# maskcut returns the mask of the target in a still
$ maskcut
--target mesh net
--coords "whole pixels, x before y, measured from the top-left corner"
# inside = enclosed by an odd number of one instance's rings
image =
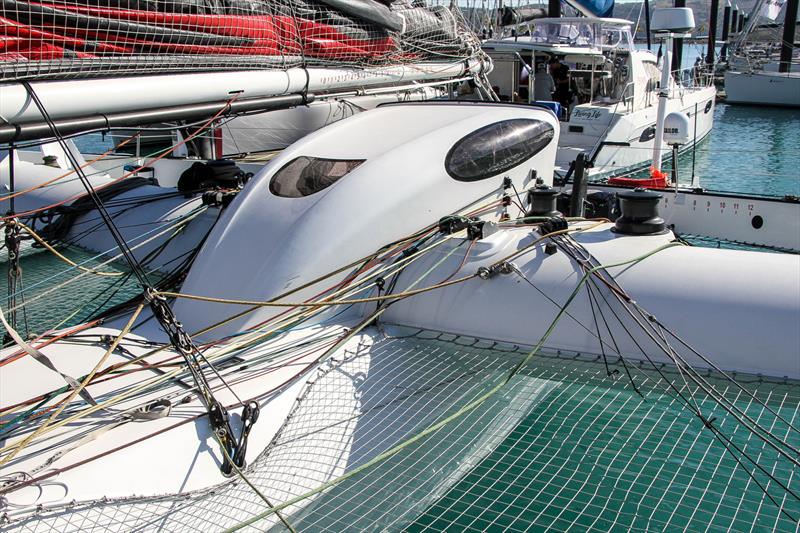
[[[399,0],[388,5],[375,2],[356,3],[337,0],[57,0],[51,2],[3,0],[0,12],[0,81],[166,72],[286,68],[305,65],[336,66],[363,66],[397,64],[434,60],[455,61],[471,57],[480,48],[477,39],[468,31],[458,8],[416,7]]]
[[[9,309],[16,311],[17,329],[25,335],[41,333],[56,326],[67,327],[84,322],[105,305],[112,305],[133,297],[141,292],[140,287],[128,276],[104,277],[88,275],[80,276],[78,285],[70,285],[65,290],[51,291],[52,287],[65,283],[81,275],[80,271],[65,268],[64,263],[49,252],[33,248],[29,245],[23,245],[20,260],[23,275],[19,277],[20,283],[10,292],[17,297],[16,306],[9,306],[9,284],[0,281],[0,302],[5,313]],[[101,262],[82,250],[74,248],[62,251],[68,258],[88,268],[97,267]],[[0,278],[7,278],[7,251],[3,249],[0,253]],[[124,272],[117,264],[101,267],[107,272]],[[0,324],[0,335],[6,334],[5,328]]]
[[[674,383],[717,417],[716,425],[791,491],[799,488],[793,466],[684,380],[675,369],[663,368],[660,373],[634,366],[632,381],[643,395],[639,396],[616,362],[609,363],[620,372],[609,377],[601,359],[550,354],[534,358],[500,391],[474,409],[405,446],[399,452],[325,490],[316,490],[327,480],[358,468],[377,454],[396,446],[474,401],[504,379],[528,352],[513,346],[426,331],[394,331],[404,336],[380,337],[338,354],[314,372],[276,437],[245,474],[275,505],[300,497],[280,513],[298,531],[385,530],[539,530],[680,529],[700,530],[796,530],[800,500],[767,484],[777,503],[773,504],[709,430],[669,392],[665,379]],[[8,529],[38,531],[55,528],[61,531],[151,530],[188,531],[234,528],[268,509],[249,487],[238,479],[212,489],[187,495],[78,503],[62,508],[46,510],[10,525]],[[797,422],[800,393],[796,383],[738,379],[763,405],[716,375],[708,374],[715,391],[796,447],[800,440],[764,408],[764,404],[793,424]],[[284,528],[273,513],[242,528],[247,531]]]

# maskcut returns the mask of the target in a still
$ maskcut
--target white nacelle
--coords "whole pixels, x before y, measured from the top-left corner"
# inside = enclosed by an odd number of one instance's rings
[[[794,255],[681,246],[661,251],[636,264],[624,265],[606,270],[636,302],[668,326],[713,363],[724,370],[800,379],[800,258]],[[544,338],[562,303],[570,302],[568,313],[547,338],[546,348],[596,354],[602,352],[592,327],[596,312],[612,317],[613,295],[596,296],[599,305],[591,302],[586,289],[570,298],[585,273],[579,264],[565,253],[546,254],[544,241],[513,260],[515,267],[536,285],[534,291],[516,272],[485,280],[479,278],[403,300],[390,307],[380,320],[395,324],[532,346]],[[675,239],[673,233],[637,236],[614,233],[609,224],[572,235],[600,264],[611,264],[647,254]],[[541,234],[519,227],[504,229],[474,243],[469,256],[458,271],[458,276],[474,273],[527,246]],[[608,322],[610,336],[616,338],[615,346],[625,358],[649,362],[674,363],[629,315],[618,308],[619,317]],[[439,280],[459,269],[464,254],[446,255],[459,241],[452,241],[407,268],[395,291],[406,290],[409,283],[435,267],[423,286]],[[709,369],[709,362],[685,353],[689,365]],[[366,314],[375,306],[364,308]]]
[[[682,112],[672,112],[666,116],[664,124],[664,142],[670,145],[685,145],[691,140],[690,131],[691,125],[688,116]]]
[[[651,31],[654,33],[674,33],[683,34],[691,32],[695,27],[695,22],[693,12],[690,8],[663,8],[654,10],[651,19]]]
[[[434,102],[390,105],[356,115],[319,130],[287,148],[255,177],[224,213],[201,250],[183,286],[183,292],[221,298],[256,300],[268,300],[334,271],[469,205],[476,207],[504,196],[503,179],[508,175],[519,192],[529,185],[531,169],[548,183],[552,176],[559,129],[558,119],[549,111],[539,107],[477,102]],[[178,299],[174,311],[189,331],[195,331],[242,311],[244,307]],[[274,308],[263,308],[213,331],[214,338],[251,328],[281,311]],[[302,301],[335,284],[339,279],[331,278],[318,285],[293,294],[287,301]],[[461,171],[463,180],[453,176]],[[525,145],[532,137],[539,140]]]

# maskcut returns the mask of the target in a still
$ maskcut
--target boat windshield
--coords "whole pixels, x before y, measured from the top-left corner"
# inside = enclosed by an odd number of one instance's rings
[[[571,20],[563,21],[549,19],[534,22],[531,37],[531,42],[546,45],[559,45],[580,48],[602,49],[617,48],[631,48],[632,44],[630,33],[630,25],[616,23],[608,24],[598,20],[580,21]]]

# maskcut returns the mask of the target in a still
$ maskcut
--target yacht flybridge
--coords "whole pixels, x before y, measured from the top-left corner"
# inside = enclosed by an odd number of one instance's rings
[[[663,66],[651,51],[635,49],[631,33],[631,21],[616,19],[581,17],[538,18],[514,29],[514,35],[485,41],[482,47],[493,60],[495,66],[489,77],[491,84],[499,88],[501,95],[515,95],[528,102],[555,100],[536,90],[538,84],[548,85],[537,78],[548,77],[548,65],[554,58],[568,68],[569,89],[568,102],[560,102],[561,138],[556,160],[557,173],[564,177],[579,153],[585,153],[594,166],[587,172],[594,177],[619,176],[648,166],[651,160]],[[673,72],[665,89],[668,93],[667,112],[681,111],[690,117],[694,131],[691,141],[684,149],[692,147],[709,133],[713,124],[715,90],[709,80],[684,76],[680,71]]]

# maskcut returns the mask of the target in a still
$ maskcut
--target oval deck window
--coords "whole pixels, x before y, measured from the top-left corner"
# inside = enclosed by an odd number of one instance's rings
[[[515,167],[535,155],[551,142],[554,136],[554,129],[548,122],[532,119],[510,119],[485,126],[473,132],[456,142],[446,156],[445,165],[448,174],[456,180],[470,182],[488,178]]]
[[[341,160],[300,156],[286,164],[272,176],[269,186],[270,192],[277,196],[292,198],[304,197],[315,193],[327,188],[364,162],[366,160]]]

